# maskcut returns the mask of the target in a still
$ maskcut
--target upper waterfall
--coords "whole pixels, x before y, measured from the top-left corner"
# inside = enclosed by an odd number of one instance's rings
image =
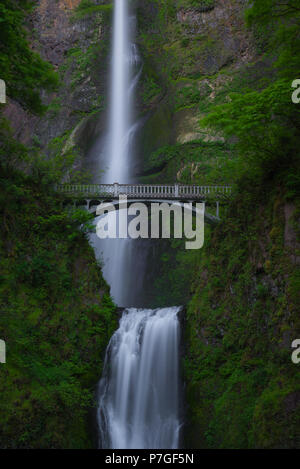
[[[112,63],[111,78],[112,76],[110,120],[108,136],[108,147],[109,167],[104,176],[104,182],[108,183],[112,183],[116,181],[123,183],[128,182],[129,172],[129,164],[128,160],[129,152],[129,140],[132,115],[131,110],[131,104],[130,81],[132,65],[136,59],[136,49],[131,47],[130,41],[128,3],[126,0],[115,0],[113,34]]]
[[[111,52],[112,56],[110,78],[110,90],[108,120],[108,132],[103,144],[104,150],[104,156],[102,146],[98,156],[99,162],[104,166],[104,172],[100,180],[105,183],[129,183],[133,181],[133,163],[132,158],[136,133],[139,126],[134,120],[133,104],[135,91],[141,72],[142,66],[137,46],[134,42],[135,16],[130,13],[128,0],[115,0],[114,7],[112,46]],[[135,272],[134,266],[136,259],[132,252],[133,248],[133,243],[131,239],[107,239],[99,240],[96,234],[91,234],[90,239],[98,257],[103,259],[103,275],[111,287],[111,294],[117,304],[121,306],[128,306],[132,303],[130,296],[140,283],[141,272]],[[131,277],[126,273],[131,270]]]

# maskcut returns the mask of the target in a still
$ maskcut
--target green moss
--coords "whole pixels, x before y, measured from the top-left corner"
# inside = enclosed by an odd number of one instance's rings
[[[160,105],[153,113],[148,119],[143,128],[140,137],[140,150],[143,157],[144,164],[144,168],[146,168],[148,163],[148,159],[152,152],[159,147],[170,142],[171,112],[169,102],[165,101],[160,104]]]
[[[299,417],[299,395],[298,369],[291,361],[291,342],[300,329],[298,309],[289,289],[294,277],[293,258],[287,258],[287,251],[282,247],[283,241],[278,226],[282,226],[283,207],[274,191],[268,194],[268,202],[260,195],[260,204],[265,204],[263,212],[258,208],[256,217],[249,207],[259,194],[252,194],[249,201],[235,200],[227,213],[226,222],[215,230],[211,239],[206,239],[205,247],[197,262],[198,274],[194,274],[194,294],[188,306],[186,335],[187,355],[184,366],[187,386],[188,420],[186,439],[186,447],[215,448],[283,448],[298,447],[300,443],[300,434],[295,423]],[[273,262],[267,264],[268,271],[258,270],[257,265],[261,265],[262,251],[267,260],[272,252]],[[268,245],[262,232],[262,219],[264,228],[272,233],[272,243]],[[277,271],[285,271],[284,283]],[[251,232],[261,234],[259,239],[252,238]],[[244,237],[240,236],[240,226],[243,226]]]
[[[29,110],[37,114],[41,114],[45,112],[47,108],[42,102],[40,95],[40,89],[51,91],[57,90],[59,83],[59,78],[52,65],[41,58],[39,54],[32,50],[28,30],[25,26],[29,14],[33,7],[33,3],[26,1],[20,2],[16,0],[3,0],[0,5],[1,25],[0,37],[1,49],[0,61],[1,77],[6,83],[7,91],[7,95],[20,103]]]
[[[95,2],[91,0],[81,0],[81,1],[75,10],[74,14],[73,15],[73,21],[81,19],[87,16],[94,15],[98,13],[100,13],[105,16],[104,17],[106,22],[108,22],[111,18],[111,16],[113,8],[113,3],[111,2],[103,4],[95,4]]]
[[[203,12],[208,11],[214,8],[215,4],[215,0],[177,0],[177,7],[180,8],[195,8],[196,11],[201,11]]]
[[[184,144],[166,145],[151,153],[146,166],[147,171],[154,174],[158,182],[162,181],[171,183],[177,180],[182,183],[213,184],[229,184],[232,180],[232,175],[234,168],[234,154],[230,145],[219,142],[206,142],[202,140],[195,140]],[[149,176],[144,179],[148,180]],[[232,165],[230,164],[232,158]]]
[[[52,184],[65,173],[67,163],[64,157],[62,167],[56,158],[45,160],[36,153],[31,157],[30,150],[13,140],[6,126],[2,123],[1,132],[2,146],[0,150],[1,175],[0,182],[0,209],[5,221],[1,227],[0,260],[1,277],[0,288],[0,336],[7,344],[7,363],[0,368],[1,415],[0,438],[1,448],[87,448],[93,445],[88,430],[88,414],[94,406],[94,388],[100,376],[106,346],[117,324],[116,308],[109,295],[109,289],[104,280],[86,236],[92,226],[90,216],[81,209],[62,208],[62,201],[53,193]],[[27,164],[26,175],[15,169],[13,160]]]

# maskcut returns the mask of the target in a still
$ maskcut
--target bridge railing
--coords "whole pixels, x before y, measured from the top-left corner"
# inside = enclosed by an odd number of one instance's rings
[[[126,195],[130,198],[182,198],[203,199],[210,196],[230,196],[233,187],[225,185],[205,186],[192,185],[174,184],[121,184],[115,183],[113,184],[68,184],[56,185],[55,188],[57,192],[70,196],[78,196],[86,198],[99,197],[107,197],[116,198],[122,195]]]

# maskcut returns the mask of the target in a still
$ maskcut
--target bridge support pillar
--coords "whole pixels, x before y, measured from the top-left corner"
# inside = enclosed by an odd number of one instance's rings
[[[87,199],[86,202],[86,207],[88,211],[89,209],[89,207],[90,199]]]
[[[219,217],[219,201],[217,201],[216,204],[216,216]]]

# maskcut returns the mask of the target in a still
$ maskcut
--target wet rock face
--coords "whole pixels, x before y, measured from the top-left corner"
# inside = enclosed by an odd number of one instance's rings
[[[186,9],[182,8],[178,11],[177,16],[178,21],[191,25],[198,33],[208,28],[215,28],[219,26],[221,22],[234,21],[234,16],[244,11],[244,8],[247,3],[247,0],[239,0],[235,1],[229,0],[216,0],[214,7],[206,8],[208,9],[190,8]]]
[[[56,66],[60,65],[64,59],[64,54],[78,39],[78,33],[80,33],[81,25],[71,24],[69,20],[73,10],[80,2],[80,0],[67,1],[63,0],[56,2],[52,0],[41,0],[41,1],[33,16],[33,26],[38,32],[38,43],[34,43],[40,50],[44,58]]]
[[[58,91],[50,95],[44,94],[43,99],[44,103],[50,105],[50,109],[42,118],[33,116],[23,110],[18,103],[10,101],[5,110],[5,115],[10,121],[16,136],[23,144],[31,145],[33,136],[40,142],[40,146],[45,149],[51,140],[67,132],[71,133],[90,114],[99,110],[103,106],[102,97],[106,86],[107,44],[109,37],[110,28],[101,11],[97,11],[82,17],[75,17],[75,10],[81,0],[41,0],[33,12],[29,21],[31,32],[32,47],[46,60],[52,64],[59,74],[61,79],[61,85]],[[77,139],[73,136],[73,143],[77,143]]]
[[[14,137],[20,141],[24,144],[30,144],[32,140],[32,130],[37,123],[39,118],[34,117],[24,110],[20,104],[8,98],[7,99],[7,104],[3,111],[3,115],[9,122],[14,133]]]
[[[248,62],[253,56],[254,51],[251,45],[250,34],[245,31],[244,22],[244,11],[247,0],[238,0],[233,2],[232,0],[217,0],[214,7],[204,11],[200,11],[197,8],[181,9],[177,12],[177,19],[179,23],[185,27],[185,33],[191,38],[201,36],[209,38],[211,42],[208,46],[210,53],[206,57],[202,64],[203,72],[208,73],[215,73],[224,66],[234,62],[237,64]]]
[[[152,116],[145,126],[146,132],[150,123],[153,130],[153,116],[159,115],[160,109],[167,100],[170,108],[169,131],[163,143],[151,135],[151,149],[146,148],[144,137],[141,152],[147,160],[150,152],[165,144],[184,144],[201,138],[206,142],[223,142],[224,138],[211,130],[200,127],[199,121],[204,117],[208,107],[214,102],[221,90],[229,89],[234,75],[256,59],[255,47],[251,32],[246,26],[244,18],[248,0],[217,0],[208,8],[203,8],[200,1],[197,7],[184,7],[165,10],[153,0],[140,0],[138,4],[140,36],[139,40],[142,54],[145,60],[144,70],[150,70],[149,75],[157,84],[157,95],[145,102],[148,90],[146,76],[141,81],[141,99],[143,112],[150,110]]]

